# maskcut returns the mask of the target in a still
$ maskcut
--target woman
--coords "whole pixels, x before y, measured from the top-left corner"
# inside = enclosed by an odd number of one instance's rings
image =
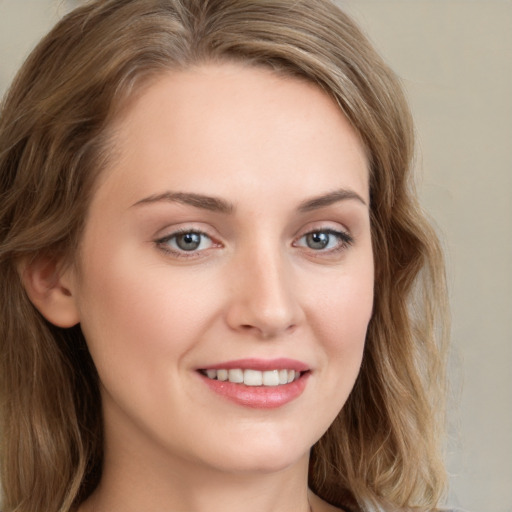
[[[410,178],[413,142],[411,119],[399,83],[351,20],[328,0],[291,1],[106,0],[89,2],[64,18],[37,47],[22,68],[4,102],[0,124],[1,220],[0,264],[3,296],[1,302],[2,475],[4,511],[231,511],[433,510],[438,507],[445,481],[438,446],[442,409],[445,301],[442,259],[437,239],[419,209]]]

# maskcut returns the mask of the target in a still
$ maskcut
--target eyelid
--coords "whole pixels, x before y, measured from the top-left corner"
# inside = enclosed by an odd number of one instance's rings
[[[314,220],[311,222],[304,223],[295,233],[294,239],[298,239],[303,236],[311,233],[327,231],[344,234],[348,237],[353,238],[351,231],[346,225],[339,221],[335,220],[324,220],[320,219],[318,220]]]
[[[331,225],[325,225],[320,224],[320,225],[301,230],[300,234],[294,238],[292,245],[296,247],[302,248],[307,251],[319,256],[324,256],[333,254],[346,249],[354,243],[354,238],[347,229],[342,227],[338,224],[336,228]],[[299,245],[299,241],[314,233],[326,233],[330,235],[337,236],[341,242],[336,247],[328,249],[313,249],[303,245]]]
[[[221,248],[224,246],[219,237],[212,234],[210,229],[191,224],[181,226],[169,227],[159,232],[167,232],[162,235],[157,235],[153,238],[153,242],[162,252],[178,259],[182,259],[199,258],[207,256],[211,249]],[[326,257],[344,251],[354,243],[354,239],[348,229],[336,222],[332,222],[320,223],[314,222],[301,229],[292,241],[292,246],[303,250],[313,255]],[[211,246],[200,249],[193,249],[189,251],[183,249],[170,247],[169,241],[174,238],[189,233],[195,233],[208,238],[211,242]],[[301,240],[314,233],[325,233],[337,237],[339,241],[336,247],[328,248],[318,248],[316,249],[300,243]]]
[[[222,247],[222,243],[218,241],[216,237],[211,234],[207,230],[193,226],[174,228],[173,230],[162,236],[157,236],[154,240],[154,244],[163,252],[174,257],[183,259],[194,258],[199,258],[205,255],[210,249],[215,248]],[[173,248],[167,243],[172,239],[181,235],[189,234],[190,233],[195,233],[208,238],[211,242],[211,246],[207,248],[189,251]]]

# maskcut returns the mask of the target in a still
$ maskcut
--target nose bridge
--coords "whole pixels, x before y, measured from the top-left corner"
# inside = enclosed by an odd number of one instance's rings
[[[253,332],[265,338],[279,335],[295,327],[300,321],[302,311],[296,294],[292,272],[291,263],[282,247],[277,243],[272,243],[267,239],[264,244],[260,242],[250,246],[241,254],[236,265],[236,275],[233,275],[233,293],[231,299],[230,309],[228,314],[230,325],[234,328]]]

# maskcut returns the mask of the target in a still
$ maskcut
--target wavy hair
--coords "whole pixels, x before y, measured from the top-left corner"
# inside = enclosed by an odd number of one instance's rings
[[[77,507],[95,489],[102,475],[102,419],[98,377],[79,326],[65,330],[49,324],[29,301],[19,274],[20,261],[41,258],[73,258],[81,235],[94,186],[109,157],[109,126],[138,89],[163,72],[208,62],[232,61],[274,69],[276,73],[308,79],[327,92],[337,103],[363,141],[369,158],[372,238],[375,257],[375,300],[360,374],[346,404],[330,428],[311,450],[309,486],[320,496],[334,505],[360,510],[383,509],[435,510],[446,483],[438,437],[443,423],[444,368],[446,333],[446,308],[444,268],[439,242],[418,204],[411,175],[414,153],[413,129],[410,113],[398,78],[386,66],[355,23],[330,0],[92,0],[64,17],[32,52],[15,79],[0,109],[0,386],[1,468],[4,512],[66,512]]]

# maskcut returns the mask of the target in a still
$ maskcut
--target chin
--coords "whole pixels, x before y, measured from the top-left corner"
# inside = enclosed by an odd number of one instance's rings
[[[232,442],[229,448],[222,450],[222,456],[214,455],[215,465],[218,469],[229,472],[244,473],[274,473],[283,471],[301,461],[307,461],[309,456],[310,447],[309,443],[302,442],[291,443],[289,438],[284,437],[278,440],[272,438],[265,433],[261,433],[258,437],[250,442],[246,439],[240,442]]]
[[[223,460],[221,467],[217,464],[215,469],[223,471],[242,475],[247,474],[273,474],[281,472],[297,464],[308,456],[309,450],[299,455],[282,457],[274,454],[270,454],[266,457],[259,456],[251,457],[236,457],[236,460]]]

